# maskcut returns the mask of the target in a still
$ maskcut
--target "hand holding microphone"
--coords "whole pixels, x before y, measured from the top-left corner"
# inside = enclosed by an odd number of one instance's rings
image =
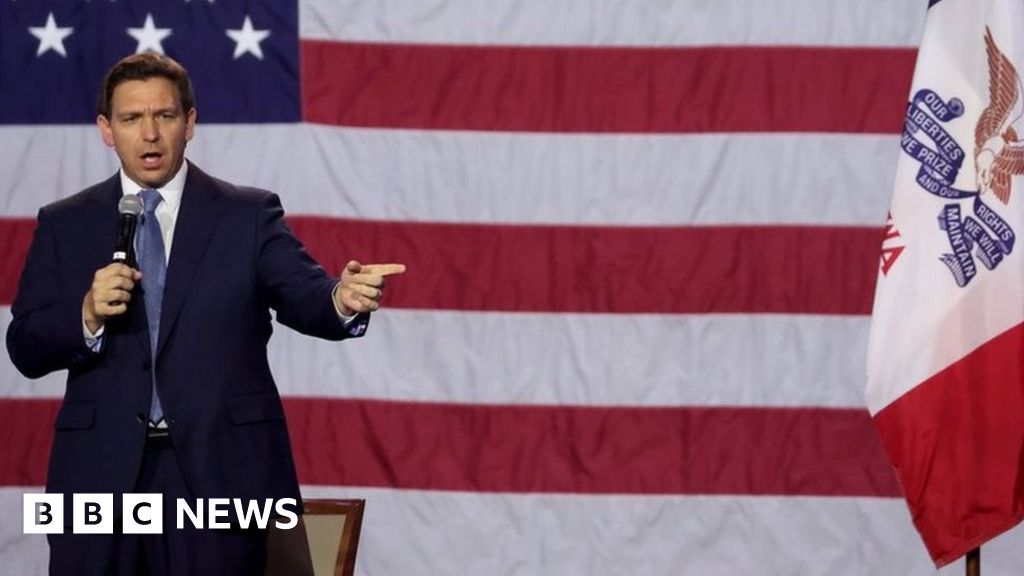
[[[91,287],[84,297],[82,311],[84,325],[94,335],[104,323],[107,318],[125,313],[135,285],[141,278],[141,274],[135,267],[134,240],[138,219],[143,210],[142,202],[137,195],[131,194],[122,197],[119,203],[119,225],[117,238],[111,264],[96,271]]]

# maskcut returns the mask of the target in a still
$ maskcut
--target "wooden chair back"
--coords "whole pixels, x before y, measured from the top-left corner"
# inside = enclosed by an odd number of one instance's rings
[[[353,576],[365,501],[361,499],[304,499],[304,513],[294,529],[277,529],[272,522],[268,534],[268,551],[266,576]]]

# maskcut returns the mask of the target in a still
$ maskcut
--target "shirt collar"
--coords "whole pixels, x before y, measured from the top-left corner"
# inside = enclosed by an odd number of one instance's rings
[[[181,167],[172,179],[162,187],[157,189],[163,199],[163,201],[172,211],[176,211],[180,202],[183,192],[188,170],[188,162],[183,162]],[[129,177],[122,168],[120,171],[121,186],[123,195],[133,194],[137,194],[144,188]]]

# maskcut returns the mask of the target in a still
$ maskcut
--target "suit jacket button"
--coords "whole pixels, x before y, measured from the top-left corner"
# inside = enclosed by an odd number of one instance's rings
[[[145,415],[141,412],[138,412],[135,416],[138,423],[143,424],[141,423],[146,423],[147,419]]]

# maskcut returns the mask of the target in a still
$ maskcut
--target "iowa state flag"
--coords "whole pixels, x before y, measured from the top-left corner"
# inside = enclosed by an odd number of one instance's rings
[[[1024,438],[1024,268],[1016,241],[1023,228],[1024,184],[1024,122],[1020,71],[1024,66],[1024,4],[1010,0],[932,0],[907,109],[895,189],[885,235],[869,347],[867,401],[898,476],[916,526],[937,566],[944,565],[1021,521],[1024,490],[1021,461]]]

